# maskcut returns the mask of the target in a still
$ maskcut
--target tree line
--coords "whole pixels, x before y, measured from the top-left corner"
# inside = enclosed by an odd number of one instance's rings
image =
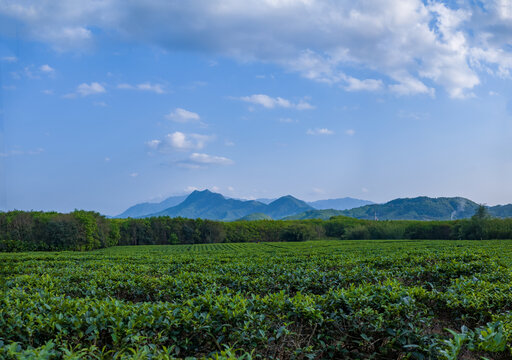
[[[391,220],[383,221],[361,220],[342,216],[333,217],[329,220],[305,220],[279,221],[265,220],[224,222],[200,219],[157,217],[138,219],[109,219],[95,212],[77,210],[67,214],[52,212],[35,212],[13,211],[0,213],[0,251],[59,251],[66,250],[83,251],[120,245],[150,245],[254,242],[303,241],[322,238],[353,239],[442,239],[447,240],[468,239],[472,240],[491,239],[512,239],[512,219],[495,219],[488,216],[484,207],[480,207],[472,218],[452,221],[423,221]]]

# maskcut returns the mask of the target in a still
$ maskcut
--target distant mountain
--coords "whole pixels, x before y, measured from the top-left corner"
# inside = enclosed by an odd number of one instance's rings
[[[424,197],[396,199],[383,204],[368,205],[361,207],[343,211],[342,215],[363,219],[373,219],[376,217],[380,220],[453,220],[471,217],[475,212],[478,207],[478,204],[468,199],[460,197],[445,198],[447,197],[434,198]]]
[[[267,205],[267,209],[265,209],[264,213],[270,216],[274,219],[279,219],[302,212],[314,209],[305,202],[294,197],[289,195],[279,198]]]
[[[250,207],[251,213],[261,211],[261,204],[270,205],[263,213],[270,216],[275,219],[280,219],[284,217],[294,215],[301,212],[317,209],[335,209],[339,210],[351,208],[373,203],[366,200],[361,200],[347,197],[336,199],[320,200],[308,203],[290,196],[285,196],[278,199],[274,198],[262,198],[251,201],[235,198],[230,198],[217,194],[223,197],[214,197],[199,204],[185,206],[183,209],[179,209],[170,210],[165,214],[174,214],[175,210],[180,212],[181,216],[194,216],[200,213],[208,218],[215,219],[228,218],[230,219],[240,213],[244,213],[243,217],[247,215],[246,210]],[[135,205],[115,217],[120,218],[139,218],[157,215],[172,207],[179,205],[189,196],[187,195],[170,197],[159,203],[151,203],[147,202]],[[216,208],[212,204],[217,200],[222,201],[229,200],[240,201],[238,202],[231,202]],[[199,206],[207,206],[204,210],[199,211]],[[222,215],[222,211],[227,212]],[[207,193],[215,194],[209,191]]]
[[[252,213],[259,213],[263,212],[267,205],[256,201],[245,201],[233,199],[226,199],[223,195],[206,190],[201,191],[194,191],[181,203],[177,205],[156,213],[148,215],[151,216],[163,216],[193,218],[199,218],[215,220],[230,221],[238,219]]]
[[[120,214],[115,217],[119,218],[126,218],[130,217],[134,218],[138,217],[142,217],[150,214],[159,212],[173,206],[177,205],[182,202],[186,199],[188,195],[184,195],[180,196],[176,196],[170,197],[158,203],[151,203],[147,202],[145,203],[137,204],[129,208],[121,214]]]
[[[320,200],[312,202],[308,202],[308,206],[309,205],[318,210],[324,210],[328,209],[341,210],[350,209],[367,205],[374,204],[372,201],[358,199],[347,197],[344,198],[330,199],[324,200]]]
[[[478,206],[475,202],[461,197],[443,198],[416,197],[412,198],[396,199],[384,204],[373,204],[347,210],[337,211],[320,210],[299,214],[289,218],[298,219],[325,218],[329,215],[335,216],[339,215],[352,217],[360,219],[375,219],[375,217],[380,220],[451,220],[471,217],[475,212]]]
[[[339,210],[329,209],[322,210],[311,210],[297,214],[285,217],[283,220],[299,220],[316,219],[329,220],[331,217],[336,216],[344,215],[343,211]]]
[[[491,207],[488,207],[489,214],[493,217],[500,218],[507,218],[512,217],[512,204],[509,204],[505,205],[499,205]]]
[[[195,191],[188,196],[179,196],[169,198],[160,203],[146,203],[135,205],[117,217],[138,217],[163,216],[210,219],[214,220],[231,221],[239,219],[284,219],[288,220],[299,219],[328,219],[333,216],[347,216],[362,219],[397,220],[444,220],[468,218],[474,214],[479,204],[468,199],[460,197],[446,198],[448,197],[435,198],[423,197],[396,199],[384,204],[372,204],[344,210],[328,209],[315,209],[312,205],[322,207],[328,204],[341,206],[343,199],[334,199],[314,202],[309,204],[290,195],[281,197],[266,204],[262,202],[253,200],[243,200],[226,198],[222,195],[208,190]],[[503,218],[512,217],[512,204],[487,207],[491,216]],[[364,201],[366,200],[350,199],[357,201]]]
[[[276,198],[258,198],[254,200],[265,204],[270,204],[272,202],[276,200]]]
[[[267,220],[272,220],[272,218],[270,216],[263,213],[254,213],[247,215],[237,220],[242,221],[248,221]]]

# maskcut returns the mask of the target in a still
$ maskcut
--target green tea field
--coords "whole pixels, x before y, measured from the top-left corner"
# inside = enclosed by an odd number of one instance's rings
[[[358,241],[321,240],[296,243],[209,244],[197,245],[116,247],[88,252],[32,253],[0,253],[0,359],[172,359],[176,358],[239,359],[512,359],[512,241],[422,241],[418,240]]]

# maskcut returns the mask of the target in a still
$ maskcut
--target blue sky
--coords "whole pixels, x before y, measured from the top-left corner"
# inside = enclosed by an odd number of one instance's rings
[[[264,1],[79,1],[0,1],[0,209],[48,210],[69,211],[79,207],[116,215],[132,204],[206,188],[239,198],[274,197],[289,194],[308,200],[349,196],[383,202],[399,197],[428,196],[463,196],[488,205],[512,203],[512,104],[511,100],[512,38],[512,4],[504,0],[475,2],[365,1],[268,0]]]

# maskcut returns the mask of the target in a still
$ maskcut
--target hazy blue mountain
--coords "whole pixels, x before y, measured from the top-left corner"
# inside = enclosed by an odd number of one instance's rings
[[[157,203],[149,203],[149,202],[137,204],[129,208],[121,214],[114,217],[121,218],[126,218],[130,217],[134,218],[147,216],[147,215],[159,212],[173,206],[177,205],[182,202],[186,199],[188,195],[183,195],[179,196],[173,196],[166,199],[161,202]]]
[[[305,202],[294,197],[289,195],[279,198],[267,205],[267,209],[263,212],[268,215],[275,219],[279,219],[302,212],[314,209]]]
[[[493,217],[500,218],[507,218],[512,217],[512,204],[509,204],[505,205],[499,205],[491,207],[488,207],[489,214]]]
[[[268,205],[269,204],[277,199],[275,198],[257,198],[259,199],[255,199],[255,200]]]
[[[273,219],[328,219],[333,216],[343,215],[363,219],[374,219],[376,215],[379,220],[444,220],[468,218],[474,214],[478,206],[475,202],[461,197],[445,198],[434,198],[424,197],[396,199],[384,204],[372,204],[345,210],[327,209],[316,210],[309,204],[290,195],[281,197],[267,204],[259,201],[226,198],[222,195],[206,190],[202,191],[195,191],[188,196],[174,197],[169,198],[160,203],[147,203],[135,205],[117,217],[179,216],[190,218],[200,218],[216,220],[231,221],[239,219],[261,219],[269,217]],[[491,216],[504,218],[512,216],[512,204],[487,207]],[[343,200],[343,198],[313,202],[318,206],[322,206],[331,201]],[[365,201],[363,200],[352,199],[358,201]]]
[[[263,213],[254,213],[247,215],[237,220],[242,221],[247,221],[266,220],[272,220],[272,218],[270,216]]]
[[[231,221],[239,219],[251,214],[257,213],[264,214],[274,219],[280,219],[286,216],[313,209],[304,202],[288,195],[278,199],[267,205],[257,201],[251,200],[247,201],[227,198],[220,194],[212,192],[208,190],[192,192],[182,203],[159,212],[154,213],[146,216],[162,216],[194,218],[198,218],[227,221]]]
[[[318,219],[327,220],[334,216],[339,216],[344,214],[341,210],[327,209],[322,210],[311,210],[307,211],[297,214],[285,217],[283,220],[297,220]]]
[[[245,201],[233,199],[226,199],[223,195],[206,190],[201,191],[193,191],[183,202],[178,205],[150,215],[151,216],[163,216],[193,218],[199,218],[215,220],[230,221],[238,219],[252,213],[259,213],[263,212],[267,205],[256,201]]]
[[[360,219],[373,219],[376,217],[380,220],[444,220],[468,218],[474,214],[478,206],[475,202],[461,197],[443,198],[416,197],[412,198],[396,199],[384,204],[373,204],[347,210],[319,210],[298,214],[286,219],[308,219],[317,218],[326,219],[330,217],[339,215],[352,217]]]
[[[348,210],[342,211],[342,215],[363,219],[374,219],[376,215],[379,220],[453,220],[471,217],[476,211],[478,204],[468,199],[460,197],[446,198],[448,197],[432,198],[424,197],[396,199],[383,204],[374,204]]]
[[[350,209],[367,205],[374,204],[372,201],[357,199],[349,197],[342,198],[330,199],[325,200],[321,200],[310,202],[307,204],[318,210],[325,210],[329,209],[340,210]]]

